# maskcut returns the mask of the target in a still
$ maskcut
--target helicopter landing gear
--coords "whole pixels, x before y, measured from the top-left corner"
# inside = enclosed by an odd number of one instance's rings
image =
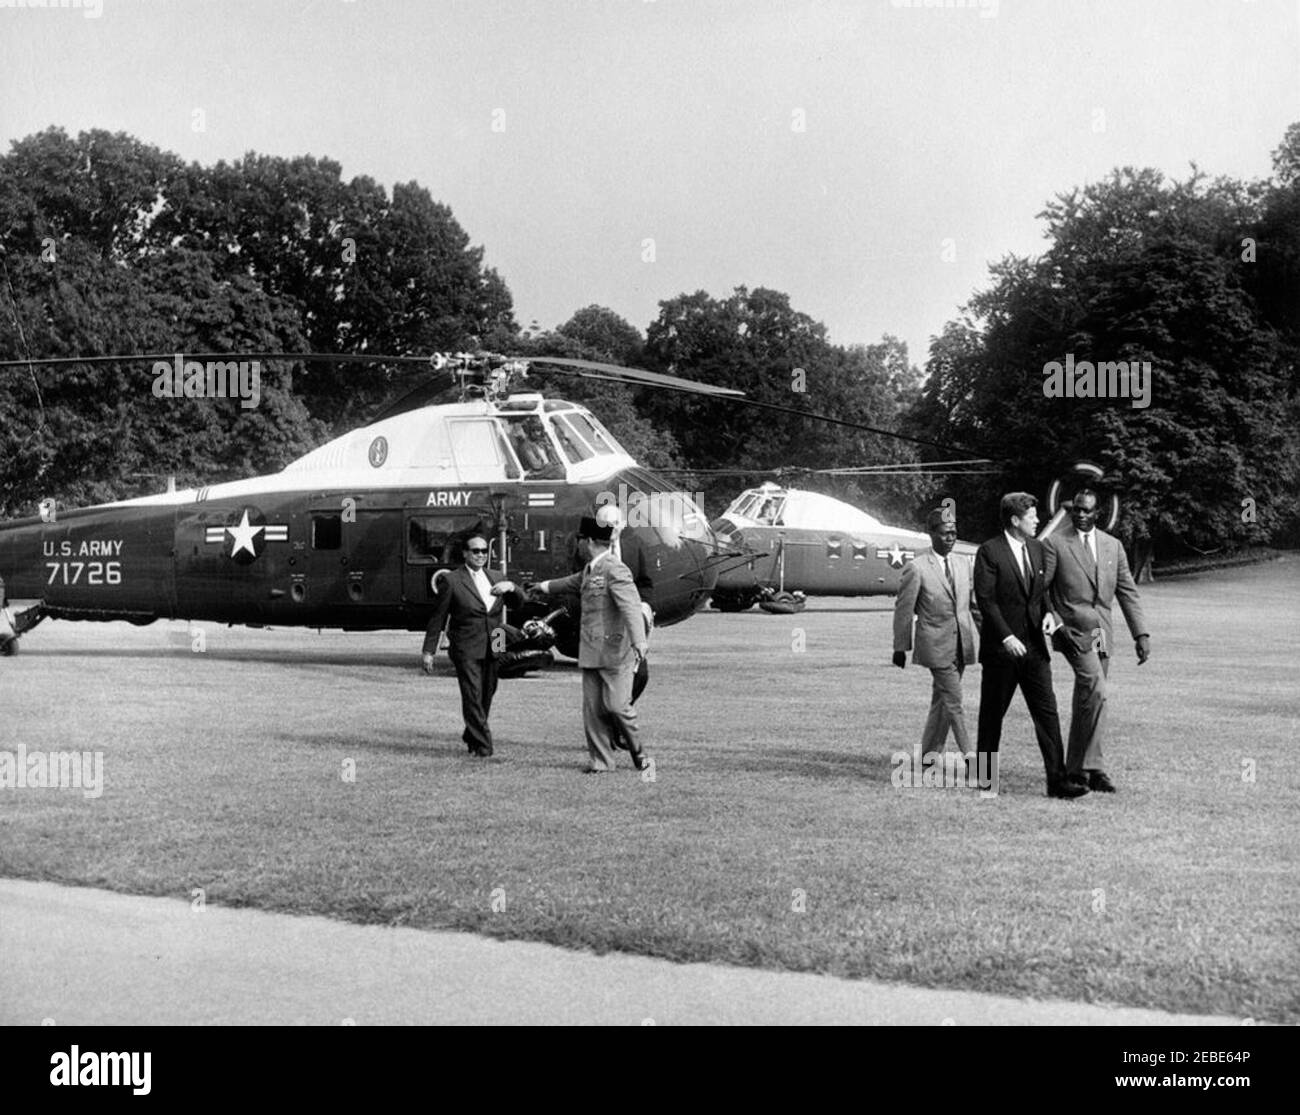
[[[757,589],[715,589],[712,594],[712,607],[719,611],[728,613],[745,611],[752,607],[761,597],[761,591]]]

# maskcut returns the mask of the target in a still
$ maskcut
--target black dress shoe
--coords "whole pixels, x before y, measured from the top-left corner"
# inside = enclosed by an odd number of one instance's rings
[[[1048,783],[1047,796],[1056,798],[1069,799],[1077,798],[1087,794],[1089,790],[1086,785],[1071,781],[1067,777]]]
[[[636,770],[643,771],[649,768],[652,760],[642,750],[633,754],[633,763]]]
[[[1088,775],[1084,772],[1070,773],[1066,775],[1066,780],[1079,785],[1088,786]]]
[[[1116,786],[1105,772],[1097,771],[1090,771],[1088,774],[1088,786],[1090,790],[1098,792],[1111,793],[1116,793]]]

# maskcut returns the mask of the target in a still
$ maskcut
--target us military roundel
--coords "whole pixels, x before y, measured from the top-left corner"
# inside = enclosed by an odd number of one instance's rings
[[[258,559],[270,543],[288,542],[288,524],[268,524],[264,515],[257,507],[246,506],[229,512],[225,526],[207,526],[204,540],[209,544],[220,544],[225,555],[241,565],[248,565]]]

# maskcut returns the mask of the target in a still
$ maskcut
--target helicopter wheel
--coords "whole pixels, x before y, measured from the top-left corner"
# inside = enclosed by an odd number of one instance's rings
[[[497,662],[497,677],[506,679],[521,677],[532,671],[543,669],[552,665],[554,660],[549,650],[526,650],[506,652]]]
[[[745,611],[752,607],[758,598],[758,594],[752,591],[714,590],[711,599],[712,607],[720,612],[731,613]]]
[[[792,614],[803,611],[806,606],[806,600],[802,595],[798,595],[787,592],[778,592],[759,603],[760,609],[769,614]]]

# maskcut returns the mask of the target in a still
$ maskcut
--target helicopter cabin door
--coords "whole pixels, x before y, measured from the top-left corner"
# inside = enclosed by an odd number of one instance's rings
[[[304,556],[293,591],[295,599],[316,615],[324,614],[324,624],[351,629],[376,629],[406,626],[402,594],[403,508],[397,503],[370,494],[346,500],[336,499],[309,507],[303,532]]]
[[[409,606],[416,610],[430,607],[437,592],[435,581],[440,572],[457,568],[465,563],[462,548],[467,533],[481,527],[489,530],[494,518],[491,506],[469,507],[451,509],[408,509],[405,522],[404,593]],[[488,565],[492,568],[499,568],[498,538],[489,533],[490,551]]]

